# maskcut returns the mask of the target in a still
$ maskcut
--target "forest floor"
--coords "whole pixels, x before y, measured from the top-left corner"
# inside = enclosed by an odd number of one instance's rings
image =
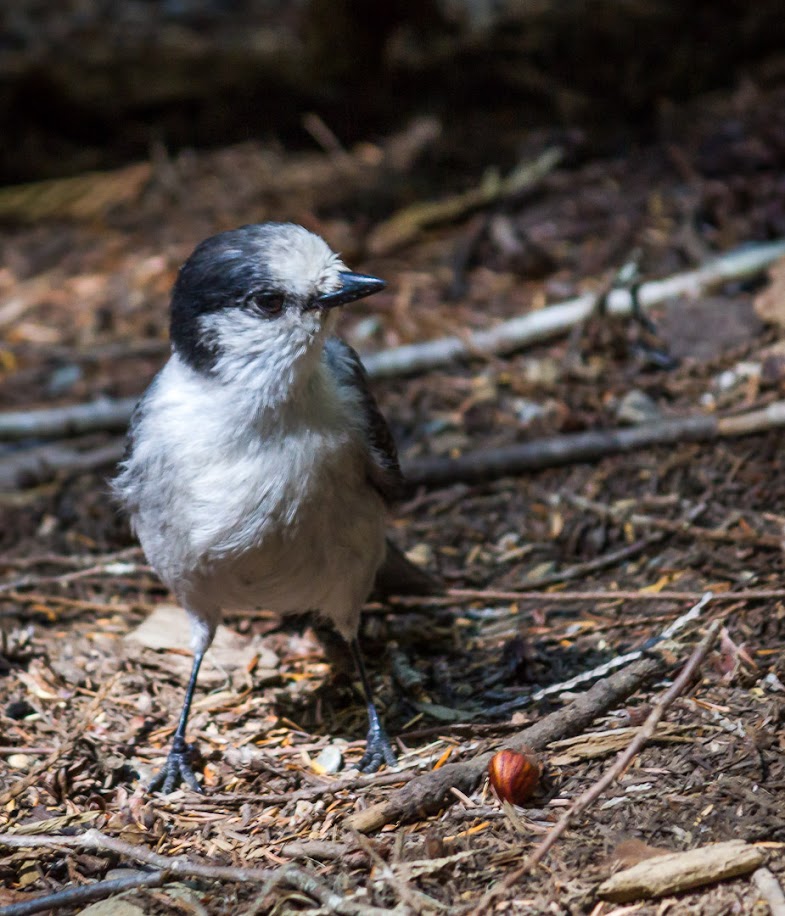
[[[114,877],[141,883],[149,875],[139,849],[229,870],[161,880],[98,903],[53,903],[56,913],[554,913],[767,913],[751,874],[623,907],[598,897],[598,887],[615,869],[663,851],[680,852],[733,838],[757,844],[775,876],[785,874],[785,685],[785,588],[781,540],[785,523],[785,453],[780,430],[707,442],[680,441],[498,479],[416,488],[396,510],[390,531],[397,544],[457,592],[444,598],[369,603],[361,634],[380,707],[399,754],[400,769],[360,778],[350,768],[362,754],[366,712],[353,673],[331,659],[311,628],[283,627],[267,615],[231,614],[203,671],[189,728],[205,794],[146,795],[142,787],[165,758],[189,671],[187,622],[146,565],[107,490],[112,467],[12,476],[0,497],[0,909]],[[403,238],[377,228],[395,209],[480,185],[483,174],[424,121],[383,142],[342,151],[318,124],[327,151],[297,154],[253,144],[152,160],[105,180],[86,175],[82,189],[50,188],[34,219],[30,196],[0,197],[6,224],[0,235],[0,367],[5,411],[139,395],[167,356],[167,298],[178,267],[200,239],[227,227],[270,219],[296,220],[324,236],[350,266],[388,279],[386,291],[345,311],[341,333],[364,354],[497,323],[588,291],[600,292],[634,255],[644,280],[671,276],[739,246],[785,237],[785,97],[747,85],[665,115],[657,138],[598,152],[573,135],[521,134],[520,160],[531,161],[556,142],[563,160],[526,192],[510,194]],[[699,414],[731,417],[775,403],[785,392],[785,284],[762,273],[652,308],[655,333],[625,319],[595,316],[570,334],[522,351],[374,382],[374,390],[396,436],[404,465],[553,436]],[[356,815],[399,794],[411,776],[475,758],[569,703],[585,684],[527,703],[524,698],[643,646],[709,592],[717,596],[672,640],[653,647],[664,666],[629,695],[601,710],[587,727],[538,749],[546,772],[533,798],[521,807],[502,806],[484,778],[442,800],[438,813],[408,812],[362,836]],[[545,858],[489,902],[482,897],[521,864],[569,805],[612,765],[715,619],[723,626],[695,678],[674,702],[653,738],[587,812],[576,817]],[[67,841],[91,828],[136,848],[75,847]],[[0,471],[21,460],[34,442],[0,444]],[[75,444],[87,452],[116,442],[117,432],[91,432]],[[301,869],[264,888],[259,878],[289,862]],[[340,752],[342,772],[324,773],[322,751]],[[33,834],[38,846],[2,848],[2,839]],[[494,130],[513,132],[515,126],[490,124],[481,150],[487,156]],[[507,174],[515,163],[485,162]]]

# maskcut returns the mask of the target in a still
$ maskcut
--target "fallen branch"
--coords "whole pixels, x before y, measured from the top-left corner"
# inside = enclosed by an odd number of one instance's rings
[[[503,322],[489,329],[389,349],[363,357],[366,368],[371,378],[383,378],[409,374],[449,366],[459,361],[485,355],[510,353],[564,334],[588,317],[596,305],[596,294],[589,293]],[[785,254],[785,239],[756,246],[748,246],[721,256],[697,269],[643,284],[637,290],[639,303],[644,309],[681,295],[696,296],[709,288],[730,280],[756,275]],[[618,315],[630,315],[633,308],[632,297],[628,290],[618,289],[610,293],[607,300],[608,312]]]
[[[565,681],[541,688],[530,694],[521,694],[514,699],[497,705],[484,711],[484,715],[491,717],[507,715],[533,703],[540,702],[546,698],[567,692],[609,674],[616,669],[625,667],[638,660],[658,644],[672,638],[689,623],[699,618],[702,611],[714,597],[713,592],[706,592],[689,610],[670,623],[660,634],[649,639],[639,648],[622,655],[618,655],[606,662],[589,670],[580,673]]]
[[[616,873],[599,887],[598,894],[602,898],[621,903],[642,899],[649,899],[668,896],[752,872],[760,866],[765,858],[763,850],[741,840],[732,840],[665,855],[649,859]]]
[[[216,866],[195,862],[184,856],[167,857],[139,845],[134,845],[106,835],[95,829],[90,829],[78,836],[37,834],[21,836],[0,833],[0,847],[13,848],[72,848],[108,851],[166,872],[169,877],[194,878],[224,882],[261,883],[265,886],[259,896],[265,897],[275,885],[285,884],[299,890],[315,899],[330,911],[345,916],[393,916],[393,911],[353,903],[334,892],[320,879],[295,866],[287,865],[275,870],[232,866]]]
[[[403,469],[410,486],[443,486],[457,482],[479,482],[572,463],[592,461],[614,454],[625,453],[652,446],[688,442],[703,442],[748,435],[785,426],[785,401],[777,401],[759,410],[724,418],[701,414],[637,426],[568,434],[464,454],[456,458],[438,457],[419,458],[409,462]]]
[[[45,439],[64,438],[96,431],[119,431],[125,429],[138,398],[111,399],[103,398],[92,402],[38,410],[0,413],[0,440],[11,441],[27,439]]]
[[[532,590],[471,589],[447,589],[445,596],[395,596],[385,599],[389,603],[403,606],[428,607],[451,606],[458,602],[465,603],[480,601],[520,602],[533,601],[540,603],[573,603],[579,601],[604,602],[659,601],[698,601],[701,597],[701,592],[668,590],[652,591],[644,588],[639,590],[615,590],[611,589],[595,590],[541,592]],[[722,592],[714,594],[712,600],[716,602],[728,602],[769,601],[785,599],[785,589],[750,589],[746,590]]]
[[[721,624],[721,620],[715,620],[709,627],[704,637],[695,649],[680,673],[671,686],[659,699],[627,748],[618,755],[613,765],[606,770],[602,777],[576,799],[523,864],[512,872],[487,892],[473,912],[472,916],[481,916],[489,911],[491,902],[515,884],[526,873],[531,870],[539,863],[578,816],[582,813],[615,781],[624,773],[634,758],[653,736],[660,721],[669,707],[687,688],[716,640]]]
[[[705,540],[723,543],[743,545],[782,550],[783,545],[782,536],[770,534],[760,534],[752,530],[729,531],[722,528],[710,529],[693,524],[692,520],[687,518],[675,520],[662,518],[633,511],[632,501],[625,501],[624,505],[607,505],[576,494],[560,493],[555,499],[556,503],[564,501],[580,509],[592,512],[604,520],[620,524],[629,524],[634,527],[649,527],[698,540]]]
[[[69,572],[52,575],[27,575],[8,582],[0,583],[0,594],[12,593],[19,589],[50,584],[62,585],[81,579],[97,576],[114,576],[146,570],[150,568],[132,561],[143,559],[142,549],[138,547],[130,547],[108,554],[79,558],[82,562],[91,564]]]
[[[589,560],[566,567],[558,571],[530,579],[526,583],[532,589],[544,587],[578,579],[583,579],[598,571],[618,565],[635,557],[642,553],[649,547],[663,540],[665,536],[663,532],[654,532],[629,544],[606,552]]]
[[[597,295],[591,293],[508,320],[488,330],[468,332],[460,337],[447,337],[421,343],[392,348],[364,356],[363,361],[370,378],[384,378],[410,374],[451,365],[464,359],[485,355],[510,353],[564,334],[589,316],[596,304]],[[136,402],[135,397],[121,400],[104,400],[49,409],[0,413],[0,442],[25,438],[54,438],[88,431],[125,429]],[[697,295],[708,288],[726,281],[756,275],[785,254],[785,239],[756,246],[748,246],[721,256],[698,269],[641,285],[637,291],[638,301],[644,309],[679,295]],[[626,315],[632,313],[633,303],[629,291],[617,288],[608,295],[607,308],[613,314]]]
[[[724,418],[701,414],[644,425],[561,435],[462,455],[456,458],[430,457],[415,459],[405,464],[404,473],[410,487],[422,486],[437,487],[453,483],[486,481],[546,468],[596,460],[614,454],[630,452],[652,446],[685,442],[703,442],[749,435],[785,426],[785,401],[777,401],[761,409]],[[124,441],[118,438],[98,448],[81,451],[68,445],[50,444],[16,452],[0,460],[0,491],[18,489],[44,483],[58,473],[87,471],[117,463],[124,451]]]
[[[382,801],[347,818],[347,826],[364,833],[372,832],[389,823],[409,821],[435,813],[454,801],[453,787],[464,793],[471,793],[485,774],[489,761],[496,751],[491,751],[469,760],[447,765],[411,780]],[[549,715],[506,741],[504,746],[518,751],[525,745],[536,751],[542,749],[551,742],[577,734],[599,716],[623,702],[647,681],[664,671],[664,662],[659,659],[642,659],[596,684],[565,707]]]
[[[115,464],[122,458],[125,448],[124,441],[117,439],[98,447],[81,450],[77,447],[79,440],[74,443],[53,443],[28,448],[5,455],[0,461],[0,491],[16,490],[40,485],[63,473],[80,473]]]
[[[68,887],[60,891],[11,904],[0,908],[0,916],[27,916],[46,911],[62,912],[66,908],[84,905],[94,901],[102,900],[137,889],[162,887],[171,878],[166,871],[158,870],[150,873],[139,873],[121,878],[102,881],[82,886]]]

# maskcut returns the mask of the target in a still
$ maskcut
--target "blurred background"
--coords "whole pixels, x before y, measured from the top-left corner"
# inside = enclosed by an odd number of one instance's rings
[[[610,152],[643,137],[674,136],[674,106],[707,91],[731,89],[745,79],[764,89],[783,80],[785,27],[779,5],[771,0],[687,5],[670,0],[603,0],[554,3],[547,0],[394,0],[376,5],[355,0],[87,0],[15,0],[0,11],[0,180],[17,182],[115,166],[147,158],[155,145],[175,154],[185,148],[207,149],[249,140],[275,142],[296,150],[313,147],[313,135],[302,125],[305,112],[317,113],[345,145],[398,131],[411,116],[427,114],[443,121],[443,140],[434,155],[449,170],[491,159],[512,162],[532,129],[582,131],[582,143]]]

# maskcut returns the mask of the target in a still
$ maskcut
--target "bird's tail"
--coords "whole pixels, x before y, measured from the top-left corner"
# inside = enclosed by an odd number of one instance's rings
[[[385,559],[377,572],[373,593],[381,596],[390,595],[436,595],[444,592],[444,584],[436,577],[412,563],[388,538],[386,544],[387,549]]]

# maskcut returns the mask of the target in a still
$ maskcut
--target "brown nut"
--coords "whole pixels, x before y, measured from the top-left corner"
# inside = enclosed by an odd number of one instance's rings
[[[489,763],[489,775],[491,784],[500,800],[522,806],[533,794],[538,784],[542,771],[542,765],[533,751],[519,752],[507,748],[496,753]]]

